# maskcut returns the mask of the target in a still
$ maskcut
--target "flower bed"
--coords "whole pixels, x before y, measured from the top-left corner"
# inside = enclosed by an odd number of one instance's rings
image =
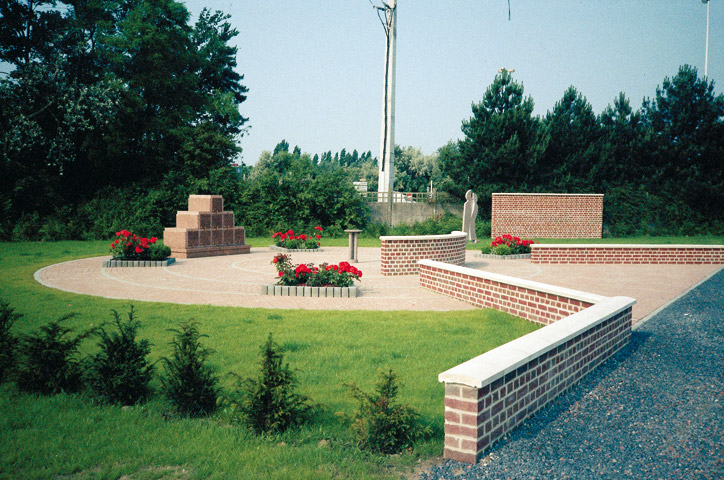
[[[126,262],[133,261],[161,261],[165,260],[170,256],[171,252],[170,248],[163,245],[157,244],[157,237],[148,238],[144,237],[140,237],[127,230],[122,230],[115,233],[116,240],[112,242],[110,246],[113,260]]]
[[[313,264],[293,264],[290,256],[280,253],[275,256],[272,261],[276,268],[278,273],[278,279],[276,285],[281,286],[296,287],[300,286],[317,287],[352,287],[355,280],[359,281],[362,276],[362,272],[347,262],[340,262],[339,265],[321,264],[318,267]]]
[[[295,235],[294,231],[291,229],[284,233],[280,232],[276,232],[272,237],[276,242],[275,246],[286,250],[297,251],[304,251],[317,250],[321,246],[322,230],[322,226],[317,226],[313,229],[318,233],[310,234],[311,235],[301,234]]]
[[[508,259],[513,259],[530,258],[531,249],[530,246],[536,242],[529,240],[524,240],[512,235],[506,234],[494,239],[489,246],[484,246],[481,250],[481,255],[486,258],[494,258],[511,257]]]

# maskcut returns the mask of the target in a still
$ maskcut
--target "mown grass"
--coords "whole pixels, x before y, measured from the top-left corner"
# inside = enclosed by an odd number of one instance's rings
[[[565,244],[704,244],[708,245],[715,244],[720,245],[724,244],[724,236],[708,235],[698,236],[647,236],[589,239],[564,239],[536,238],[531,240],[541,243],[554,244],[558,243]],[[348,246],[348,236],[336,238],[324,238],[321,246]],[[255,247],[263,247],[273,244],[269,237],[251,237],[245,242]],[[379,238],[360,237],[358,243],[360,247],[380,247],[381,243]],[[477,243],[467,243],[466,250],[479,250],[482,246],[491,244],[489,238],[479,237]]]
[[[228,371],[244,376],[256,375],[257,352],[270,332],[285,351],[285,358],[298,372],[300,391],[322,406],[313,424],[280,436],[256,437],[221,412],[207,419],[189,420],[167,415],[171,407],[158,395],[144,405],[127,408],[96,405],[82,395],[34,396],[18,393],[13,385],[0,386],[0,478],[118,479],[195,478],[269,479],[396,478],[411,471],[418,460],[433,458],[441,454],[443,438],[443,386],[437,382],[437,374],[467,359],[538,328],[530,323],[493,310],[453,312],[398,312],[277,310],[135,302],[137,317],[143,324],[139,335],[153,343],[151,362],[168,354],[171,335],[167,330],[192,317],[207,336],[204,345],[216,351],[210,358],[227,391],[233,387]],[[77,258],[108,254],[108,241],[94,242],[0,243],[0,296],[24,315],[15,328],[15,333],[26,333],[63,314],[77,312],[70,325],[79,330],[110,320],[110,309],[127,312],[130,302],[67,293],[43,287],[33,280],[33,273],[43,266]],[[368,454],[357,449],[344,419],[356,409],[343,384],[352,382],[371,391],[378,369],[392,367],[404,383],[400,399],[419,410],[423,422],[432,428],[432,436],[418,443],[412,453],[391,457]],[[92,340],[83,345],[83,355],[95,350]],[[332,239],[346,245],[347,239]]]

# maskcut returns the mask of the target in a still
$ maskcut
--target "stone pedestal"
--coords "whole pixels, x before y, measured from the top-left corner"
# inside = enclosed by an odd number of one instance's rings
[[[190,195],[189,200],[189,211],[177,211],[175,228],[165,228],[163,237],[165,245],[171,248],[173,258],[191,258],[249,253],[251,246],[245,244],[245,229],[234,225],[234,213],[230,211],[223,211],[223,198],[219,195]]]
[[[358,263],[358,234],[362,232],[362,230],[353,229],[349,229],[344,231],[349,234],[349,258],[352,263]]]

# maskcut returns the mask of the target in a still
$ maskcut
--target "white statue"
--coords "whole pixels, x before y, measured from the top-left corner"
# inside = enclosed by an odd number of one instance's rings
[[[475,227],[475,223],[478,212],[477,195],[470,190],[468,190],[465,195],[466,200],[463,211],[462,227],[462,231],[467,234],[467,240],[476,243],[477,241],[477,237]]]

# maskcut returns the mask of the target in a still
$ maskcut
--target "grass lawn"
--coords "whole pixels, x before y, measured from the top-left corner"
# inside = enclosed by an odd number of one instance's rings
[[[154,344],[150,360],[155,361],[169,353],[170,329],[190,317],[199,322],[205,346],[216,351],[210,358],[226,390],[233,388],[228,372],[235,372],[243,377],[255,376],[258,351],[270,332],[285,351],[285,358],[298,372],[301,392],[323,406],[313,424],[280,436],[258,437],[220,412],[209,418],[192,420],[168,417],[169,405],[158,394],[148,403],[130,408],[96,405],[83,395],[32,396],[19,393],[13,384],[0,386],[0,478],[47,479],[184,479],[207,478],[230,479],[270,479],[397,478],[409,474],[418,461],[428,461],[441,454],[443,446],[443,385],[437,382],[438,373],[485,351],[538,328],[535,324],[492,310],[452,312],[399,312],[274,310],[135,302],[137,317],[143,324],[139,335]],[[73,259],[108,254],[108,242],[0,243],[0,297],[25,316],[15,325],[14,333],[25,333],[70,311],[78,313],[69,324],[79,330],[110,320],[111,308],[126,313],[130,302],[67,293],[43,287],[35,282],[32,274],[43,266]],[[432,436],[418,443],[413,452],[391,457],[368,454],[356,448],[344,417],[352,415],[356,406],[342,384],[352,382],[370,392],[379,368],[393,367],[403,383],[400,399],[420,411],[423,422],[432,428]],[[347,239],[325,239],[324,245],[346,245]],[[361,239],[360,246],[379,246],[379,239]],[[269,239],[248,239],[256,247],[270,244]],[[92,352],[95,341],[86,341],[82,353]]]
[[[538,238],[532,239],[539,243],[556,244],[639,244],[715,244],[720,245],[724,244],[724,236],[706,235],[699,236],[649,236],[593,239],[544,239]],[[322,246],[348,246],[348,236],[337,238],[322,238]],[[264,247],[274,243],[269,237],[248,237],[246,243],[256,247]],[[381,244],[379,238],[359,237],[358,242],[359,247],[374,247],[379,248]],[[467,243],[466,250],[479,250],[482,246],[490,244],[490,239],[483,237],[478,237],[478,243]]]

